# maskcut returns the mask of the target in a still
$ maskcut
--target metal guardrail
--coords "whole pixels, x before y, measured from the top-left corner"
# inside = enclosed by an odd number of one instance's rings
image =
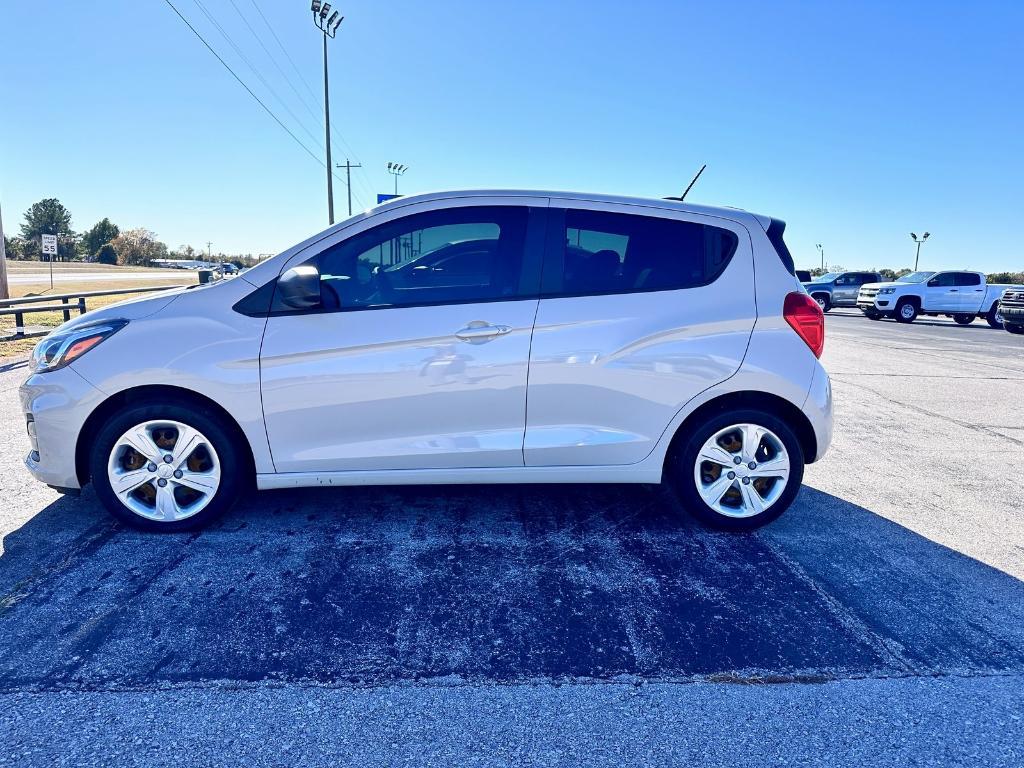
[[[184,287],[180,285],[172,285],[92,291],[83,291],[68,293],[0,300],[0,316],[15,316],[15,333],[0,337],[0,342],[22,338],[28,338],[45,335],[50,332],[51,328],[41,328],[37,330],[28,329],[24,323],[24,315],[34,313],[53,312],[58,311],[63,313],[63,318],[65,322],[71,319],[71,313],[76,310],[80,315],[87,312],[86,299],[94,297],[164,291]],[[51,303],[60,300],[59,304]]]

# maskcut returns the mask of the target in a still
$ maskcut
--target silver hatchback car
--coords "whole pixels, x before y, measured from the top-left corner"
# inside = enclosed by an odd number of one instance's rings
[[[92,482],[100,499],[120,520],[143,529],[175,531],[202,525],[228,508],[248,484],[261,489],[319,485],[470,483],[655,483],[672,480],[686,508],[706,524],[746,530],[773,520],[788,507],[800,487],[805,463],[820,459],[832,438],[830,379],[818,361],[824,341],[823,311],[801,288],[778,219],[668,200],[533,191],[471,191],[401,198],[355,216],[229,280],[155,295],[105,308],[65,324],[38,343],[21,396],[31,447],[25,463],[39,480],[64,491]]]

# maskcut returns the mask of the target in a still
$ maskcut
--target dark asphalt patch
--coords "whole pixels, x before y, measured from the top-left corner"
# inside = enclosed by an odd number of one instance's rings
[[[687,521],[662,492],[646,487],[495,487],[332,489],[254,495],[220,525],[196,535],[143,535],[110,525],[92,495],[57,501],[5,540],[0,569],[0,690],[143,686],[163,682],[280,680],[363,685],[430,679],[510,682],[534,679],[801,679],[1024,670],[1024,587],[1017,581],[832,496],[808,489],[783,520],[755,536],[705,532]]]

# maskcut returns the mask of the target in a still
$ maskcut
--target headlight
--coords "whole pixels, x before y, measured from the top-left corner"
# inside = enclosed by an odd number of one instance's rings
[[[893,287],[889,287],[887,288],[883,288],[878,292],[881,294],[891,294],[895,293],[896,289]]]
[[[64,331],[59,330],[47,336],[35,346],[29,362],[29,369],[35,373],[55,370],[64,367],[90,350],[125,326],[128,321],[120,319],[89,322]]]

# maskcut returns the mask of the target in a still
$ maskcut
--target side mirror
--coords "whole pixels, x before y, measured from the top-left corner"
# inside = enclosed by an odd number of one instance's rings
[[[927,286],[931,287],[935,287],[938,286],[938,278],[933,278],[928,281]]]
[[[278,295],[282,304],[289,308],[296,309],[309,309],[321,306],[320,279],[319,272],[315,266],[307,265],[290,268],[282,274],[278,281],[277,286]]]

